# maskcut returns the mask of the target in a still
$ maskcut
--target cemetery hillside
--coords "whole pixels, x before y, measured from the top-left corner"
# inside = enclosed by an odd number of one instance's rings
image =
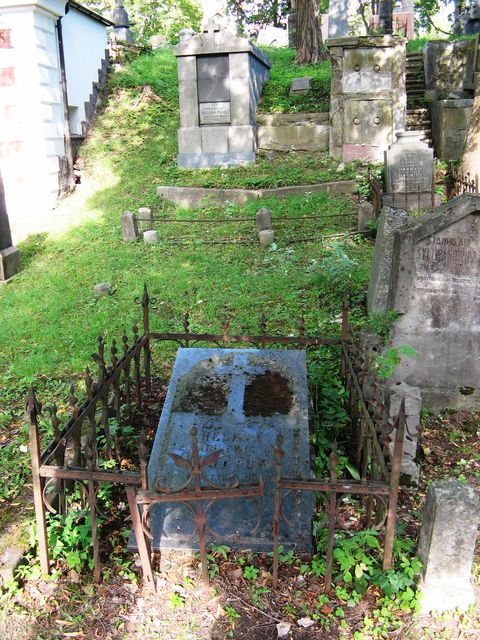
[[[59,61],[57,89],[39,86],[41,110],[32,91],[30,134],[55,154],[44,157],[19,134],[24,105],[10,104],[24,74],[32,79],[45,62],[18,57],[17,13],[0,0],[0,112],[21,114],[0,148],[0,640],[227,640],[478,639],[480,632],[480,556],[477,537],[480,514],[480,362],[478,315],[480,204],[478,181],[480,54],[480,6],[455,10],[462,27],[448,38],[431,37],[429,15],[441,7],[404,1],[388,12],[388,3],[359,3],[355,14],[345,2],[213,2],[206,20],[197,1],[159,2],[156,11],[139,0],[110,7],[101,3],[32,9],[32,30],[49,60]],[[85,47],[82,66],[68,46],[81,32]],[[67,122],[44,119],[60,112]]]

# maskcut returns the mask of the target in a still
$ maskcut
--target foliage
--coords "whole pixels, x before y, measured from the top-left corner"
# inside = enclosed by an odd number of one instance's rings
[[[378,376],[387,379],[392,376],[396,368],[401,361],[401,357],[404,356],[412,358],[417,355],[417,351],[408,345],[400,345],[386,350],[381,354],[376,356],[374,361],[373,366]]]
[[[325,61],[318,64],[304,65],[300,68],[294,61],[295,51],[287,48],[264,48],[272,63],[270,78],[264,86],[263,97],[258,111],[270,113],[280,113],[322,111],[328,111],[329,105],[331,74],[331,61]],[[308,76],[312,78],[312,87],[310,92],[302,95],[290,95],[290,88],[292,79],[301,76]]]
[[[179,30],[189,27],[199,32],[202,15],[202,10],[197,0],[124,0],[124,6],[128,13],[135,44],[146,45],[152,36],[164,36],[167,42],[175,44],[179,41]],[[84,4],[97,11],[110,17],[111,9],[110,3],[105,0],[85,0]]]
[[[244,33],[254,37],[262,26],[285,27],[287,15],[291,12],[291,4],[290,0],[227,0],[227,10],[233,16],[241,34]]]
[[[76,510],[70,509],[66,516],[47,514],[47,535],[51,559],[55,561],[64,561],[69,569],[75,569],[79,574],[86,568],[93,569],[93,557],[90,514],[87,509],[80,509]]]

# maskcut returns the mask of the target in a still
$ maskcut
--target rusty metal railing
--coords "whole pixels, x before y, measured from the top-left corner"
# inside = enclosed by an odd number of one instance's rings
[[[478,176],[472,178],[469,172],[463,173],[451,163],[449,163],[447,171],[446,181],[447,185],[447,200],[450,200],[459,195],[468,193],[479,194]]]
[[[114,339],[107,353],[105,341],[99,338],[97,352],[92,356],[98,369],[94,374],[87,367],[84,378],[86,399],[79,401],[76,389],[72,385],[68,401],[69,409],[62,428],[58,409],[54,404],[43,412],[49,415],[53,437],[42,451],[40,429],[42,408],[31,386],[26,403],[26,418],[29,423],[34,502],[37,524],[38,548],[42,573],[49,574],[50,566],[46,519],[47,510],[65,515],[68,508],[67,492],[74,483],[80,487],[83,502],[89,507],[92,535],[94,580],[98,582],[101,576],[99,516],[103,515],[98,493],[100,483],[115,484],[125,488],[147,589],[154,589],[151,557],[148,513],[153,505],[162,502],[181,502],[190,508],[199,540],[203,578],[208,581],[207,562],[208,502],[220,499],[260,499],[263,493],[263,485],[260,477],[256,484],[214,487],[202,481],[204,466],[216,463],[217,451],[199,460],[196,433],[192,433],[192,457],[182,462],[191,469],[190,482],[180,488],[149,486],[146,472],[148,453],[143,432],[138,451],[138,470],[122,470],[122,429],[136,414],[143,413],[158,389],[152,374],[155,364],[152,354],[152,345],[170,342],[186,347],[204,344],[227,347],[236,345],[266,348],[275,345],[309,350],[320,345],[340,346],[342,350],[342,368],[350,398],[352,433],[357,433],[357,455],[362,471],[361,482],[352,486],[334,478],[336,471],[332,464],[332,476],[329,481],[314,485],[306,480],[295,488],[307,491],[326,491],[335,496],[349,488],[354,492],[370,496],[387,496],[392,511],[387,522],[394,520],[394,506],[399,486],[392,484],[393,470],[388,473],[377,426],[366,406],[356,366],[351,357],[347,298],[343,300],[341,337],[307,336],[304,319],[299,319],[296,336],[268,334],[266,317],[261,316],[257,335],[229,333],[230,321],[224,321],[221,332],[211,334],[191,331],[189,313],[183,317],[183,332],[152,332],[150,325],[151,299],[145,286],[141,300],[143,333],[139,334],[138,324],[134,324],[132,339],[125,334],[121,338],[121,354]],[[278,490],[294,490],[287,479],[281,479]],[[279,525],[278,518],[273,524],[274,538]],[[115,422],[115,432],[111,428],[112,418]],[[385,557],[388,561],[387,535]]]

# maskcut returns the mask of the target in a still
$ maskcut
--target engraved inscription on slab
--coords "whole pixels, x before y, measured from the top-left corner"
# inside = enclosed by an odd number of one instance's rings
[[[200,117],[200,124],[230,124],[230,102],[208,102],[206,103],[200,103],[199,107]]]
[[[404,151],[398,162],[391,167],[393,191],[398,192],[409,191],[407,192],[418,191],[429,191],[432,186],[432,180],[431,171],[429,172],[428,162],[417,152],[406,152]]]
[[[475,316],[480,297],[480,255],[477,247],[480,236],[480,216],[470,216],[433,235],[423,239],[417,244],[415,260],[417,271],[414,281],[414,295],[421,313],[419,314],[421,323],[434,329],[447,327],[467,330],[471,330],[478,322]]]

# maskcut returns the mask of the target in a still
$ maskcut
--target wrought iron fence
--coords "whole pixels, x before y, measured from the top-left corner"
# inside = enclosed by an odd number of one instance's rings
[[[192,331],[188,314],[184,316],[182,333],[152,331],[150,325],[151,300],[145,285],[141,303],[143,314],[143,334],[134,324],[132,341],[124,334],[121,340],[123,353],[119,354],[116,341],[112,341],[108,356],[104,341],[99,338],[97,354],[92,355],[98,369],[95,375],[87,368],[84,378],[86,398],[80,403],[72,386],[69,398],[69,415],[62,428],[55,405],[48,407],[53,437],[42,452],[39,422],[42,409],[31,386],[26,404],[26,417],[29,423],[34,499],[40,560],[43,573],[49,573],[50,567],[46,518],[46,511],[59,511],[64,514],[68,508],[66,492],[73,483],[80,487],[83,502],[89,507],[92,533],[94,579],[99,582],[101,575],[98,515],[103,511],[99,498],[100,483],[121,484],[125,489],[147,589],[155,589],[151,561],[149,513],[152,506],[160,502],[181,502],[192,510],[196,534],[199,538],[203,577],[208,581],[207,562],[208,503],[221,499],[259,499],[263,493],[263,483],[217,487],[202,480],[204,467],[215,463],[219,452],[214,452],[199,460],[196,433],[191,433],[192,451],[191,460],[173,461],[192,470],[188,482],[179,488],[149,486],[147,474],[148,450],[143,432],[140,440],[138,471],[121,469],[122,447],[122,426],[131,421],[133,412],[144,412],[147,401],[156,394],[152,374],[152,348],[155,343],[172,342],[186,347],[204,344],[226,347],[236,345],[266,348],[276,346],[309,349],[324,345],[335,345],[342,349],[342,367],[348,393],[352,429],[357,445],[357,461],[361,470],[359,483],[346,483],[336,478],[335,453],[332,459],[330,480],[318,483],[281,478],[281,442],[277,448],[277,500],[281,491],[326,491],[331,497],[328,561],[331,568],[333,534],[335,526],[334,502],[341,493],[368,495],[367,516],[371,517],[375,497],[382,501],[388,498],[387,532],[385,540],[384,567],[391,563],[396,502],[398,491],[397,467],[401,458],[402,429],[398,428],[391,472],[387,468],[387,454],[381,439],[381,424],[368,408],[362,392],[361,370],[353,354],[348,325],[348,302],[343,300],[341,337],[307,336],[304,320],[299,321],[297,334],[293,336],[268,334],[265,316],[260,318],[258,335],[229,334],[230,322],[224,322],[221,333],[211,334]],[[272,529],[276,564],[278,569],[278,534],[281,512],[276,511]],[[117,426],[114,434],[109,427],[112,417]]]
[[[383,187],[381,183],[375,175],[371,167],[368,167],[368,181],[373,209],[375,219],[379,217],[383,204]]]
[[[450,200],[459,195],[467,193],[478,194],[478,177],[476,176],[472,178],[470,172],[462,173],[459,168],[454,167],[452,163],[449,163],[447,171],[446,181],[447,187],[447,199]]]

